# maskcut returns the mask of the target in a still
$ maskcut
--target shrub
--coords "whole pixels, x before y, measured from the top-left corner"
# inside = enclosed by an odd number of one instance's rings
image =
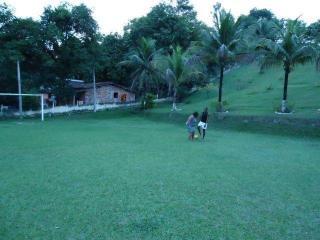
[[[151,93],[147,93],[143,98],[142,96],[141,103],[141,109],[152,109],[154,106],[155,105],[154,101],[156,97],[152,94]]]

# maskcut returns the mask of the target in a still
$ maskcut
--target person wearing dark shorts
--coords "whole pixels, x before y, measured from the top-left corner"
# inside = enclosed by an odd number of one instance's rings
[[[206,134],[206,133],[208,118],[208,108],[206,107],[203,112],[201,116],[200,123],[199,121],[198,127],[198,131],[200,135],[201,137],[202,135],[202,139],[204,139]]]

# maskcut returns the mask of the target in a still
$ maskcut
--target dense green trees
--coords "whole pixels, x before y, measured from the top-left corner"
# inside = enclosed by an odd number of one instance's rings
[[[23,70],[22,79],[24,79],[24,89],[26,90],[33,91],[35,87],[41,85],[43,80],[41,76],[47,71],[41,65],[48,60],[48,56],[45,52],[43,47],[44,45],[39,23],[34,21],[31,19],[22,19],[14,18],[2,26],[0,37],[0,48],[1,56],[0,65],[1,63],[0,72],[0,89],[4,92],[17,92],[16,69],[16,62],[18,61],[22,62],[22,68]]]
[[[194,41],[199,40],[199,32],[201,24],[196,20],[196,14],[188,0],[178,0],[177,6],[169,5],[171,4],[161,3],[152,8],[152,9],[146,16],[133,20],[126,26],[124,35],[126,39],[128,39],[130,45],[135,47],[142,37],[154,39],[156,42],[156,47],[168,50],[173,45],[179,45],[184,49],[188,48],[191,42]]]
[[[98,73],[98,79],[102,80],[111,81],[124,85],[129,85],[128,80],[129,82],[129,69],[119,66],[119,62],[123,61],[125,57],[130,50],[130,47],[127,42],[121,35],[117,34],[110,34],[103,37],[101,45],[101,54],[104,54],[104,62],[102,62],[102,67]]]
[[[100,46],[97,42],[99,36],[97,32],[98,26],[92,16],[91,10],[84,5],[75,6],[71,6],[67,4],[63,4],[55,8],[49,7],[45,9],[40,22],[45,39],[45,50],[51,58],[50,66],[46,66],[55,74],[51,78],[51,86],[61,102],[67,101],[69,91],[65,79],[69,78],[84,79],[88,78],[90,76],[100,54]]]
[[[11,10],[5,5],[0,5],[0,54],[1,74],[0,88],[2,92],[14,92],[17,88],[16,80],[15,61],[20,60],[23,76],[23,86],[25,92],[38,92],[40,88],[52,91],[57,96],[60,103],[66,102],[71,92],[65,80],[69,78],[83,79],[91,82],[93,68],[96,72],[97,81],[113,81],[128,86],[132,84],[130,76],[134,75],[133,66],[120,67],[118,63],[126,59],[128,55],[141,47],[141,38],[152,39],[154,50],[162,49],[165,55],[170,51],[170,46],[179,44],[186,50],[191,42],[197,40],[200,24],[196,18],[196,14],[188,0],[179,0],[175,6],[170,4],[160,4],[154,7],[147,16],[134,20],[125,28],[123,36],[112,34],[104,36],[99,33],[97,22],[93,19],[91,10],[84,5],[73,6],[65,3],[54,8],[50,7],[45,8],[40,21],[35,21],[31,19],[23,19],[15,18]],[[150,84],[144,84],[140,92],[151,91],[164,92],[165,84],[164,79],[154,77]],[[143,89],[146,87],[151,89]]]
[[[222,104],[222,96],[224,72],[234,64],[244,62],[242,59],[261,60],[261,69],[280,62],[284,65],[285,75],[282,110],[287,111],[286,107],[288,78],[295,64],[313,60],[315,51],[320,52],[320,23],[316,22],[308,26],[300,21],[289,21],[282,19],[277,19],[273,13],[266,9],[252,9],[248,15],[243,15],[236,19],[231,13],[224,10],[219,3],[213,7],[213,26],[207,26],[197,20],[197,14],[188,0],[178,0],[171,2],[163,2],[153,7],[147,15],[133,20],[125,27],[123,35],[116,34],[102,35],[90,9],[82,4],[75,6],[65,3],[58,6],[45,8],[39,22],[30,18],[24,19],[15,17],[11,9],[6,4],[0,4],[0,92],[17,92],[16,69],[16,62],[20,60],[22,72],[23,92],[50,91],[57,96],[58,103],[67,103],[71,92],[65,80],[70,78],[79,79],[91,82],[95,72],[97,81],[112,81],[133,88],[141,97],[147,93],[156,94],[161,97],[167,96],[170,87],[169,95],[174,99],[173,109],[175,109],[177,99],[197,86],[201,86],[210,80],[218,77],[218,100],[217,111],[224,111]],[[318,62],[320,66],[320,56]]]

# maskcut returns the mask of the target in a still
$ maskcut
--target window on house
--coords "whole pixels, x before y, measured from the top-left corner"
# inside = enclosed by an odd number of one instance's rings
[[[119,98],[118,97],[118,92],[114,92],[114,94],[113,94],[115,99]]]

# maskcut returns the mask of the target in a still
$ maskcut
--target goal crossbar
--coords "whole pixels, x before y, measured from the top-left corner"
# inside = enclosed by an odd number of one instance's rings
[[[0,93],[0,96],[29,96],[40,97],[41,99],[41,121],[44,121],[44,94],[26,94],[10,93]]]
[[[36,96],[40,97],[44,94],[24,94],[10,93],[0,93],[0,96]]]

